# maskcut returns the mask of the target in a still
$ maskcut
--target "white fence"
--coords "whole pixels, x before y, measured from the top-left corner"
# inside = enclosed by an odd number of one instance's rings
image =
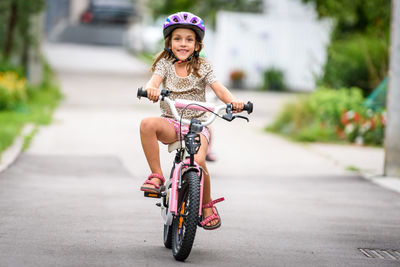
[[[329,42],[331,23],[327,21],[319,21],[311,6],[304,5],[298,0],[282,0],[272,2],[268,9],[268,13],[264,14],[235,13],[231,12],[219,12],[217,16],[217,27],[215,35],[207,32],[205,41],[206,51],[216,70],[217,76],[221,82],[229,86],[230,82],[229,77],[232,70],[244,70],[246,77],[244,83],[246,88],[257,88],[261,86],[263,72],[270,67],[275,67],[283,70],[288,86],[293,90],[313,90],[315,86],[315,77],[321,74],[322,67],[326,59],[326,47]]]

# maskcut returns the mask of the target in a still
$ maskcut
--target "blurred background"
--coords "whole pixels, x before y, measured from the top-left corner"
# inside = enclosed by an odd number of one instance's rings
[[[122,48],[146,64],[151,64],[154,57],[163,48],[162,27],[165,17],[174,12],[185,10],[198,14],[205,20],[206,28],[204,56],[211,61],[221,82],[231,88],[251,91],[296,92],[303,96],[284,109],[273,124],[267,126],[267,130],[280,133],[301,141],[319,141],[350,142],[382,146],[384,137],[386,89],[388,70],[391,1],[387,0],[356,1],[334,0],[321,1],[317,0],[204,0],[200,1],[178,0],[35,0],[29,1],[1,0],[0,7],[0,72],[12,70],[28,80],[30,85],[38,85],[43,81],[45,66],[41,48],[46,43],[73,43]],[[21,93],[10,100],[0,100],[0,109],[11,108],[24,99]]]
[[[162,49],[162,24],[167,15],[177,11],[188,10],[200,15],[205,19],[207,30],[204,54],[213,62],[218,76],[225,85],[237,80],[235,87],[256,89],[262,86],[264,72],[284,72],[286,85],[293,90],[309,91],[315,89],[315,77],[320,76],[326,59],[326,47],[329,42],[332,24],[329,20],[319,20],[318,15],[313,6],[296,0],[270,1],[154,1],[104,0],[71,1],[48,1],[47,6],[45,27],[48,40],[60,42],[92,43],[106,45],[122,45],[134,53],[152,56]]]
[[[386,75],[388,66],[388,50],[390,15],[390,0],[376,0],[365,3],[361,1],[355,1],[350,4],[345,1],[290,0],[272,0],[198,1],[94,0],[37,0],[26,3],[22,1],[2,0],[0,17],[1,21],[1,35],[2,59],[9,59],[12,52],[23,51],[26,55],[28,46],[34,46],[42,41],[82,43],[123,46],[136,54],[155,54],[162,49],[162,25],[166,15],[183,10],[191,11],[203,17],[206,23],[205,54],[213,63],[222,82],[229,83],[236,79],[241,87],[255,89],[265,86],[265,76],[283,75],[285,85],[291,90],[310,91],[314,90],[318,82],[334,87],[349,86],[358,86],[368,94],[381,82]],[[19,59],[25,63],[28,59]]]

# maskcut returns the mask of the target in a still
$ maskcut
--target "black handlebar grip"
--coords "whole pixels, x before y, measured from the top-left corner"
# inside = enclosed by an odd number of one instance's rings
[[[249,100],[248,103],[244,105],[243,111],[244,110],[246,110],[248,113],[249,114],[253,112],[253,102],[252,104]]]
[[[141,97],[146,97],[147,99],[147,91],[142,89],[144,88],[142,87],[140,87],[139,89],[138,87],[137,96],[140,100]]]

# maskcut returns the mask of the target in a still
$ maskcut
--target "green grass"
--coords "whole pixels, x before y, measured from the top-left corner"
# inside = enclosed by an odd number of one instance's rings
[[[46,82],[40,86],[29,90],[29,100],[25,103],[12,110],[0,111],[0,154],[9,147],[20,133],[24,125],[28,123],[32,123],[37,126],[40,125],[48,125],[52,120],[52,115],[55,108],[56,108],[62,97],[58,87],[56,85]],[[31,138],[32,139],[35,132],[35,129],[31,134],[26,137],[27,139],[25,143],[24,148],[28,146]]]
[[[358,167],[351,165],[350,165],[346,167],[346,170],[354,172],[360,172],[361,171]]]
[[[29,147],[34,136],[35,136],[38,131],[38,126],[34,126],[34,129],[29,133],[25,136],[24,137],[23,151],[25,151],[28,147],[29,149]]]

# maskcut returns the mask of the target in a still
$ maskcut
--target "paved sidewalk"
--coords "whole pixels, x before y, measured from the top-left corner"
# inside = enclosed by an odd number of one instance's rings
[[[343,170],[346,170],[358,173],[372,182],[389,189],[400,193],[400,178],[394,177],[387,177],[383,176],[384,172],[384,149],[375,147],[364,146],[320,143],[307,143],[303,144],[289,141],[287,141],[295,146],[302,147],[313,152],[317,155],[330,161]],[[239,91],[234,93],[244,99],[252,99],[255,104],[255,110],[257,117],[252,119],[252,123],[256,125],[261,131],[267,124],[271,123],[282,106],[282,104],[295,98],[295,94],[285,93],[264,92],[244,91]],[[280,149],[276,147],[271,149]]]

